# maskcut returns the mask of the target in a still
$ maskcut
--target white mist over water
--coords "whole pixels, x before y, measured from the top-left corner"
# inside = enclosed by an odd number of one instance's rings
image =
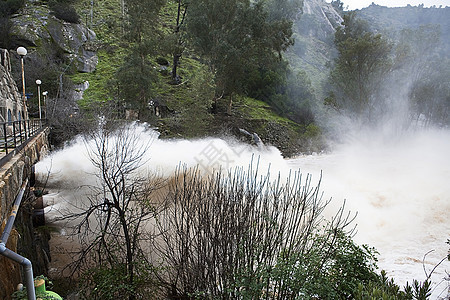
[[[423,256],[430,250],[436,250],[427,256],[424,266],[428,272],[446,255],[449,247],[444,243],[450,236],[450,130],[419,130],[407,132],[387,139],[373,133],[367,133],[351,142],[339,145],[329,154],[300,156],[294,159],[284,160],[278,150],[272,146],[262,149],[237,142],[213,138],[192,141],[182,140],[153,140],[148,153],[148,162],[145,167],[149,171],[165,177],[170,176],[181,163],[190,166],[210,166],[227,168],[237,166],[248,166],[253,157],[259,157],[261,174],[270,166],[272,175],[280,170],[282,177],[292,169],[312,174],[314,183],[323,171],[321,189],[327,198],[334,197],[329,210],[336,209],[346,198],[348,209],[359,214],[356,219],[358,232],[355,237],[357,242],[376,247],[380,254],[379,266],[384,269],[402,285],[407,281],[425,279],[422,263]],[[36,170],[39,180],[44,182],[48,169],[51,173],[46,187],[51,193],[45,196],[45,202],[55,205],[46,208],[48,218],[55,217],[60,209],[70,207],[70,203],[82,200],[88,190],[81,187],[95,183],[95,170],[89,160],[84,142],[79,139],[63,150],[54,153],[36,165]],[[445,270],[450,271],[448,260],[435,271],[433,281],[438,284],[445,276]],[[155,137],[155,133],[138,126],[144,141]],[[448,283],[439,285],[433,295],[435,300]],[[202,169],[206,174],[210,169]]]
[[[356,219],[358,232],[355,237],[356,242],[376,247],[380,254],[379,267],[387,271],[389,276],[394,277],[397,283],[402,285],[415,279],[422,281],[426,278],[423,268],[429,273],[436,264],[448,254],[449,245],[445,244],[450,235],[450,131],[446,130],[416,130],[397,135],[392,140],[375,133],[368,133],[348,143],[337,146],[331,154],[299,157],[288,161],[292,168],[301,168],[303,172],[318,174],[322,169],[324,176],[321,186],[326,197],[332,197],[337,200],[347,199],[346,205],[349,210],[359,213]],[[432,278],[435,285],[443,280],[450,269],[450,263],[446,260],[435,272]],[[436,299],[447,295],[448,281],[438,286],[434,292],[432,299]],[[427,256],[423,266],[422,261],[425,254],[432,250]]]
[[[212,172],[220,169],[224,171],[237,167],[243,167],[247,169],[249,165],[258,166],[260,175],[265,175],[270,168],[272,174],[288,170],[288,165],[277,148],[270,146],[258,147],[245,144],[232,139],[227,140],[216,138],[208,138],[189,141],[180,139],[172,140],[158,140],[158,133],[142,125],[137,124],[134,128],[141,144],[150,145],[143,158],[144,165],[138,170],[145,175],[149,174],[164,178],[172,177],[178,167],[197,167],[204,175],[208,175]],[[46,190],[51,192],[44,196],[46,219],[50,221],[61,216],[64,211],[72,209],[76,206],[81,207],[78,203],[88,196],[91,191],[89,186],[96,185],[98,172],[90,161],[88,147],[94,152],[95,146],[92,140],[85,140],[80,136],[61,150],[55,152],[41,161],[36,166],[36,179],[42,184],[46,183]]]

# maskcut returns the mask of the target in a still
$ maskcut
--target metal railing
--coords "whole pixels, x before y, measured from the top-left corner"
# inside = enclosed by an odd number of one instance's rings
[[[41,119],[31,119],[27,120],[15,121],[8,122],[4,122],[0,123],[0,153],[3,152],[4,156],[0,160],[0,166],[3,166],[6,161],[8,161],[11,155],[14,155],[24,147],[28,142],[32,138],[42,131],[47,125],[47,120]]]

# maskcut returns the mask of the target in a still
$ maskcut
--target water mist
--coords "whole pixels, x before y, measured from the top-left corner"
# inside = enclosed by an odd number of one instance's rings
[[[316,174],[323,170],[322,188],[327,197],[332,197],[337,200],[347,199],[347,208],[358,213],[356,220],[359,229],[354,239],[360,244],[364,243],[373,246],[380,252],[379,265],[402,286],[408,281],[416,279],[422,282],[438,263],[448,255],[449,245],[445,243],[450,237],[450,186],[448,182],[450,175],[450,129],[427,126],[428,122],[424,116],[411,111],[410,92],[419,76],[414,70],[416,66],[407,66],[409,70],[400,70],[387,79],[378,94],[382,96],[370,109],[370,113],[363,116],[350,116],[344,113],[332,115],[326,120],[331,143],[331,153],[322,155],[302,156],[289,161],[291,168],[301,168],[303,172]],[[431,299],[437,299],[448,296],[450,262],[446,260],[432,273],[433,293]]]
[[[448,181],[450,177],[450,165],[448,155],[450,151],[450,130],[425,130],[406,134],[394,140],[388,141],[382,137],[367,139],[337,146],[333,153],[324,155],[302,156],[289,161],[291,168],[301,168],[303,172],[318,174],[322,169],[324,176],[321,187],[327,197],[334,197],[336,203],[345,198],[348,209],[359,214],[356,219],[358,232],[355,237],[356,242],[375,246],[380,253],[379,267],[386,270],[401,285],[414,279],[423,281],[426,277],[424,268],[428,274],[438,262],[447,255],[449,246],[445,243],[449,237],[450,226],[450,188]],[[442,282],[433,294],[435,299],[449,284],[441,281],[447,276],[445,271],[450,269],[450,263],[446,260],[434,273],[432,279],[435,284]],[[434,251],[427,255],[422,265],[423,257],[430,251]]]

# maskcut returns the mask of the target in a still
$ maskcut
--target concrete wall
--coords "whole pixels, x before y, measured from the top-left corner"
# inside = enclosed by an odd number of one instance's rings
[[[32,167],[40,158],[48,153],[48,139],[49,129],[47,128],[33,139],[17,154],[0,169],[0,212],[2,233],[6,220],[10,213],[12,205],[22,183],[25,178],[29,177],[32,171]],[[1,256],[0,257],[0,299],[8,299],[16,287],[18,283],[23,282],[20,277],[20,266]],[[20,221],[24,218],[16,219],[15,225],[22,228],[20,237],[17,231],[14,228],[6,246],[13,251],[17,251],[19,243],[26,238],[27,242],[33,244],[33,238],[22,236],[24,231],[28,233],[33,232],[32,226],[29,222]],[[18,213],[26,203],[25,195]],[[29,249],[37,245],[24,245]],[[35,266],[33,260],[29,258],[33,263],[33,270]],[[23,253],[18,253],[26,256]]]

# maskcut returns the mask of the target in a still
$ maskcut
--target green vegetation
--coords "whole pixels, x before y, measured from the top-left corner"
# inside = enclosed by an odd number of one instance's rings
[[[80,22],[80,18],[79,16],[71,4],[72,1],[59,0],[49,0],[48,3],[49,6],[56,18],[63,20],[70,23],[78,23]]]
[[[0,17],[3,18],[11,15],[18,12],[19,9],[23,7],[24,3],[25,3],[24,0],[3,0],[1,1],[0,2]]]
[[[11,25],[9,18],[12,15],[18,12],[24,5],[25,1],[23,0],[1,0],[0,3],[0,47],[2,48],[9,49],[12,43],[11,38],[9,33]]]
[[[226,1],[214,4],[214,9],[223,10],[226,6],[229,13],[223,21],[211,16],[222,15],[200,5],[213,5],[197,2],[188,7],[183,1],[167,1],[163,7],[161,2],[135,3],[104,0],[102,6],[81,1],[77,5],[80,16],[86,15],[86,24],[97,33],[99,63],[94,73],[80,73],[70,76],[75,83],[89,82],[89,86],[78,105],[89,110],[94,106],[111,103],[119,109],[119,116],[125,117],[126,112],[159,127],[163,137],[198,137],[217,134],[221,132],[237,133],[239,126],[259,134],[263,140],[282,148],[286,156],[301,151],[311,151],[310,147],[317,136],[303,136],[306,127],[314,122],[312,111],[313,95],[307,94],[309,81],[304,77],[289,81],[290,71],[281,54],[292,42],[291,22],[287,21],[285,6],[296,10],[301,4],[297,1],[286,0],[282,7],[270,2],[265,6],[262,2],[251,4],[246,1]],[[274,138],[269,138],[265,132],[267,126],[276,131],[274,124],[289,128],[289,137],[279,142]],[[205,17],[213,22],[207,26],[218,29],[205,31],[199,26],[203,23],[194,23]],[[128,9],[126,16],[120,9],[124,4]],[[84,9],[89,6],[93,10],[88,15]],[[260,101],[265,101],[266,107],[262,110]],[[230,28],[242,28],[242,30],[230,30]],[[295,90],[292,86],[302,87]],[[239,104],[245,99],[245,105]],[[257,124],[251,120],[259,120]],[[137,10],[129,9],[135,6]]]
[[[449,28],[450,24],[450,20],[448,17],[450,11],[450,7],[431,7],[427,8],[423,5],[414,6],[408,5],[405,7],[390,8],[377,5],[372,5],[357,12],[359,18],[366,20],[369,22],[374,30],[380,31],[388,35],[395,35],[400,31],[404,29],[413,29],[431,24],[439,25],[442,44],[436,50],[442,55],[447,55],[450,51],[450,32],[444,28]]]
[[[229,97],[227,113],[231,115],[232,104],[234,94],[248,94],[252,91],[269,87],[281,81],[276,77],[278,68],[277,53],[281,58],[281,52],[293,43],[292,38],[291,22],[272,22],[267,19],[268,15],[261,1],[252,2],[244,0],[235,1],[222,0],[218,1],[197,1],[190,4],[186,24],[186,31],[194,49],[206,63],[213,73],[216,87],[215,101],[221,98]]]

